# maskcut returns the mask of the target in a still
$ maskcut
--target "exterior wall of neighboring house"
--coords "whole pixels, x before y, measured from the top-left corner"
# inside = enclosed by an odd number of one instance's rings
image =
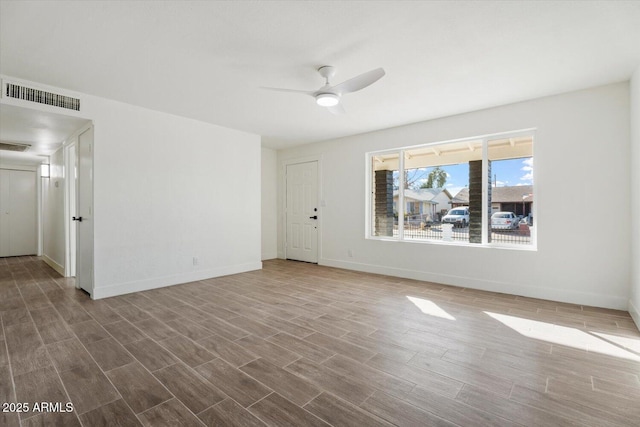
[[[448,192],[443,190],[437,192],[432,189],[419,189],[415,190],[406,190],[404,194],[405,209],[404,213],[412,217],[420,216],[420,218],[411,218],[418,219],[424,222],[432,222],[439,221],[442,215],[440,213],[441,209],[450,210],[450,196]],[[394,197],[394,211],[397,211],[398,196],[396,191]]]
[[[512,202],[505,202],[499,203],[499,211],[503,211],[512,212],[518,215],[526,216],[532,213],[533,205],[531,202],[521,202],[516,201]]]
[[[513,190],[521,187],[495,187],[492,189],[493,197],[492,203],[491,205],[492,213],[502,211],[512,212],[518,215],[526,216],[533,212],[533,203],[531,195],[523,199],[523,195],[520,195],[521,191],[517,190]],[[466,189],[462,189],[453,199],[453,206],[455,207],[468,205],[468,193]],[[513,193],[515,192],[519,194],[505,199],[504,193]],[[532,191],[532,187],[527,187],[526,191]],[[524,193],[528,195],[530,193]]]
[[[441,217],[442,217],[441,213],[443,210],[448,212],[451,208],[451,198],[447,192],[442,191],[431,200],[436,203],[432,207],[433,221],[440,221]]]

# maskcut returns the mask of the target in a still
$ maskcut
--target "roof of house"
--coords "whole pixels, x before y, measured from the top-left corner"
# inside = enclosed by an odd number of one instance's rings
[[[523,185],[521,186],[497,187],[493,187],[491,201],[495,203],[500,203],[529,202],[533,202],[533,185]],[[468,204],[469,200],[469,188],[462,188],[451,201],[454,204]]]
[[[419,189],[404,189],[404,198],[422,202],[427,202],[435,204],[438,204],[438,202],[433,201],[439,194],[444,192],[450,200],[452,196],[447,189],[443,188],[421,188]],[[398,197],[398,190],[394,190],[394,197]]]

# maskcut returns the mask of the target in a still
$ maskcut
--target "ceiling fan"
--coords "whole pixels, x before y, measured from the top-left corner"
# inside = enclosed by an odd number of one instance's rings
[[[383,68],[378,68],[362,74],[336,85],[331,86],[330,79],[335,76],[336,70],[334,66],[321,66],[317,71],[325,80],[325,85],[315,91],[307,91],[290,89],[263,87],[263,89],[285,92],[306,94],[314,97],[318,105],[328,108],[329,111],[335,114],[343,114],[345,111],[340,102],[342,95],[361,90],[374,83],[384,76],[385,72]]]

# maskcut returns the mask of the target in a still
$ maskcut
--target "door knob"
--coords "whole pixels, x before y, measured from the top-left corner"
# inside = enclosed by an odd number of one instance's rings
[[[72,220],[75,221],[82,222],[83,218],[81,217],[74,217],[76,216],[72,217]]]
[[[317,220],[319,218],[317,217],[319,216],[315,215],[308,218],[313,219]]]

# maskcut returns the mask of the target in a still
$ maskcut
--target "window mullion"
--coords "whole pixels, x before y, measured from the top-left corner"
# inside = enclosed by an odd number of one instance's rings
[[[399,153],[398,165],[399,173],[398,181],[399,185],[398,192],[398,236],[399,240],[404,240],[404,212],[405,208],[404,201],[404,192],[405,180],[404,167],[405,153],[403,149]]]
[[[488,139],[484,138],[482,141],[482,213],[482,229],[481,238],[482,244],[487,244],[489,240],[489,232],[490,226],[487,222],[487,218],[489,217],[488,202],[489,201],[488,197],[489,175],[488,152]]]

